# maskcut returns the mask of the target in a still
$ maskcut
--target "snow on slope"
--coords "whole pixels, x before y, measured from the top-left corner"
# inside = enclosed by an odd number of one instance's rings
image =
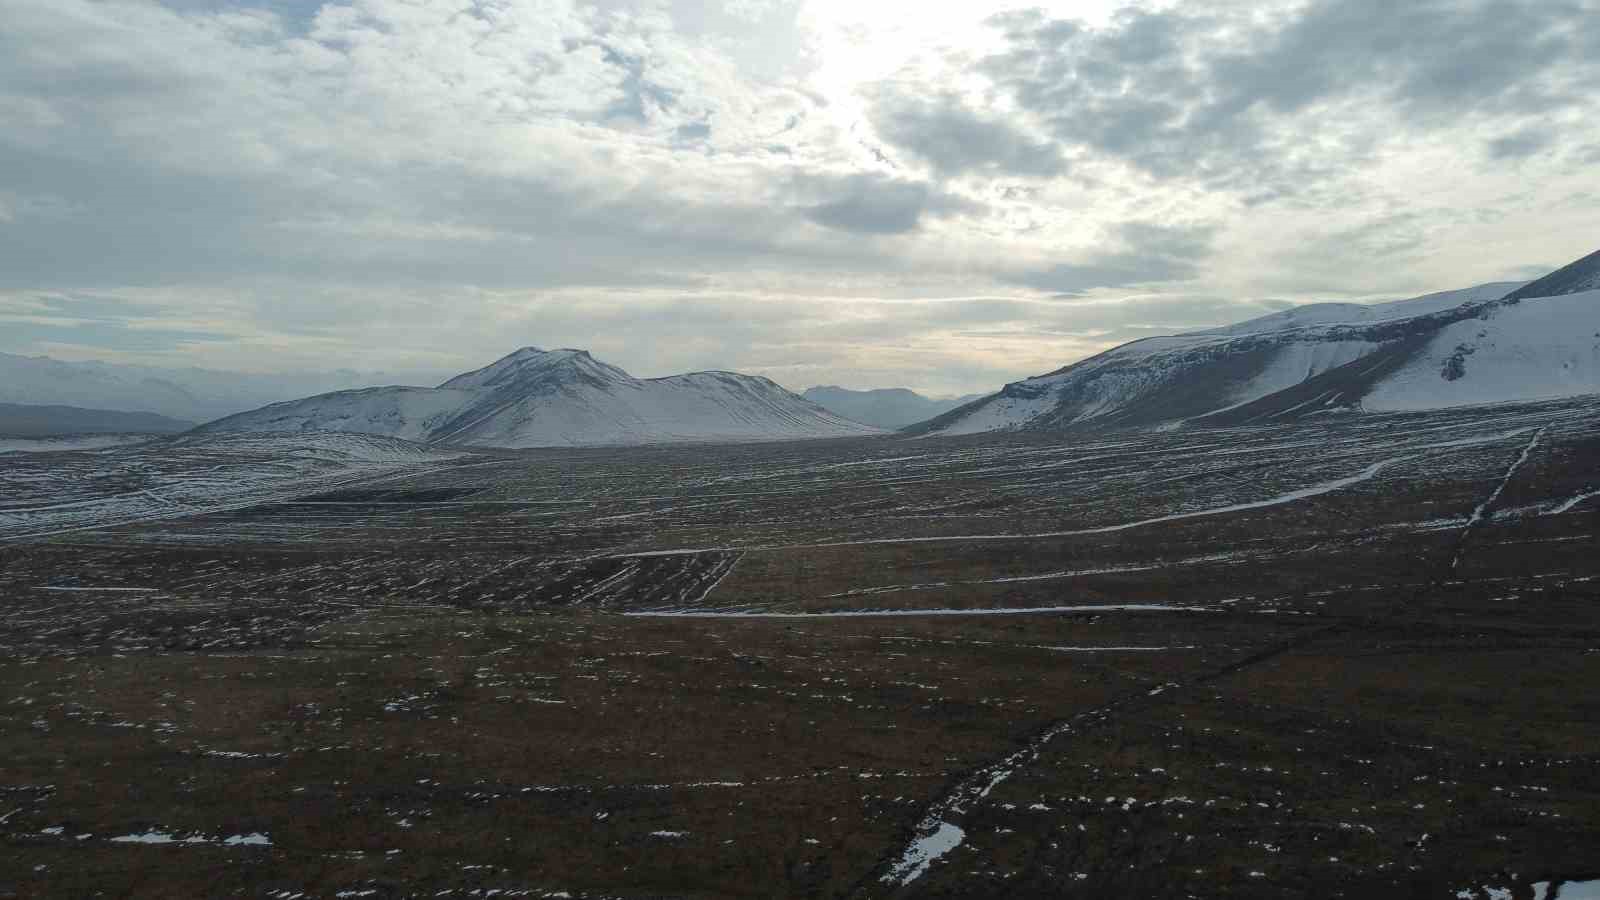
[[[1515,283],[1496,283],[1380,304],[1311,304],[1225,327],[1132,342],[1048,374],[1008,385],[998,394],[940,417],[915,431],[932,435],[957,435],[999,430],[1060,428],[1085,425],[1170,426],[1187,422],[1263,422],[1286,416],[1366,409],[1417,409],[1505,400],[1543,399],[1600,391],[1593,375],[1593,318],[1600,305],[1577,294],[1563,298],[1516,299],[1528,290]],[[1599,253],[1539,281],[1551,290],[1600,281]],[[1469,374],[1447,378],[1455,368]]]
[[[1213,415],[1297,385],[1319,374],[1345,365],[1368,355],[1380,347],[1380,343],[1368,340],[1331,340],[1325,341],[1286,343],[1273,357],[1263,370],[1247,382],[1239,386],[1229,398],[1232,402],[1226,407],[1202,415]]]
[[[1318,303],[1303,305],[1240,323],[1191,333],[1199,335],[1220,334],[1238,335],[1282,331],[1295,328],[1329,325],[1375,323],[1419,316],[1456,308],[1468,303],[1479,303],[1498,300],[1522,285],[1518,282],[1494,282],[1466,289],[1440,292],[1407,299],[1369,304],[1341,303]]]
[[[5,492],[0,497],[0,541],[37,537],[135,522],[181,517],[209,511],[238,508],[352,485],[394,473],[450,463],[469,454],[431,449],[387,437],[325,433],[288,435],[188,435],[131,446],[76,453],[32,453],[5,457]]]
[[[965,415],[961,415],[959,410],[950,414],[954,419],[931,433],[950,436],[973,434],[1002,430],[1013,430],[1045,415],[1053,409],[1056,401],[1046,390],[1030,395],[1021,394],[1009,395],[1003,392],[992,397]]]
[[[1508,294],[1506,301],[1518,301],[1529,298],[1560,296],[1600,289],[1600,251],[1596,251]]]
[[[1495,308],[1486,319],[1468,319],[1446,326],[1401,369],[1377,384],[1362,402],[1363,408],[1375,411],[1419,410],[1497,402],[1548,399],[1600,392],[1600,289],[1565,296],[1537,298]]]
[[[640,380],[581,351],[523,348],[479,370],[458,376],[433,389],[397,387],[333,393],[274,405],[202,426],[202,431],[346,431],[394,436],[424,442],[519,448],[548,446],[802,439],[872,434],[879,430],[844,419],[790,393],[768,379],[725,372],[707,372]]]
[[[406,387],[380,387],[324,394],[311,398],[278,403],[202,426],[200,430],[206,433],[232,431],[271,432],[328,431],[383,435],[418,442],[426,442],[435,428],[451,419],[475,395],[468,391]]]
[[[998,394],[929,422],[927,433],[953,435],[1032,427],[1060,427],[1085,424],[1147,425],[1198,418],[1235,408],[1357,359],[1374,349],[1378,343],[1344,330],[1347,326],[1310,326],[1295,318],[1291,327],[1278,331],[1207,332],[1147,339],[1124,345],[1053,373],[1008,385]]]

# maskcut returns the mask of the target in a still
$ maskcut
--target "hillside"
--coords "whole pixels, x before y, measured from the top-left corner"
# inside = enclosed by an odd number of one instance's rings
[[[789,392],[765,378],[726,372],[704,372],[641,380],[578,349],[546,351],[531,347],[516,351],[486,367],[451,378],[436,388],[388,387],[336,392],[272,405],[201,426],[200,432],[267,432],[342,431],[383,435],[421,442],[516,448],[694,442],[785,440],[877,434],[879,429],[847,420]]]
[[[1529,285],[1497,283],[1382,304],[1312,304],[1220,328],[1132,342],[1042,376],[1027,379],[912,429],[915,433],[952,435],[1004,430],[1042,430],[1106,426],[1173,427],[1183,423],[1254,424],[1332,413],[1431,409],[1487,403],[1547,399],[1600,392],[1600,290],[1600,254],[1593,254]]]

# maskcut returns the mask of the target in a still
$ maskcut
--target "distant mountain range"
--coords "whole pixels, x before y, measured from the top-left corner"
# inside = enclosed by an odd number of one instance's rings
[[[1003,430],[1053,430],[1086,427],[1266,424],[1311,416],[1369,411],[1399,411],[1554,398],[1600,392],[1600,255],[1599,251],[1527,285],[1501,283],[1377,305],[1321,304],[1302,306],[1232,326],[1132,342],[1041,376],[1013,383],[998,392],[908,429],[918,435],[957,435]]]
[[[175,419],[153,413],[92,409],[54,405],[25,405],[0,403],[0,435],[12,437],[35,437],[65,435],[110,434],[167,434],[187,431],[195,426],[194,422]]]
[[[405,377],[391,374],[349,371],[257,374],[190,368],[169,368],[96,362],[75,362],[0,353],[0,402],[31,405],[55,405],[126,412],[148,412],[183,420],[202,422],[267,404],[328,391],[392,383]]]
[[[0,402],[31,406],[0,415],[0,434],[27,435],[118,431],[163,432],[223,415],[200,432],[347,431],[433,443],[510,447],[797,439],[878,434],[890,428],[921,436],[1090,428],[1265,424],[1322,415],[1429,409],[1600,393],[1600,255],[1599,251],[1528,284],[1497,283],[1381,304],[1324,303],[1300,306],[1231,326],[1135,341],[982,397],[937,401],[904,389],[858,391],[823,385],[796,396],[765,378],[715,371],[640,380],[579,350],[520,349],[487,367],[449,379],[436,387],[367,387],[330,391],[380,377],[352,372],[273,376],[86,363],[0,354]],[[121,419],[119,411],[154,414],[144,419]]]
[[[760,377],[715,371],[640,380],[577,349],[546,350],[530,347],[515,352],[486,367],[450,379],[437,387],[384,387],[328,393],[231,416],[202,426],[200,432],[267,432],[340,431],[385,435],[418,442],[516,448],[573,445],[620,445],[645,443],[780,440],[881,434],[879,429],[841,417]]]
[[[957,398],[930,398],[905,388],[854,390],[836,386],[818,386],[805,390],[801,396],[837,414],[861,423],[888,429],[898,429],[927,420],[983,396],[978,394]]]

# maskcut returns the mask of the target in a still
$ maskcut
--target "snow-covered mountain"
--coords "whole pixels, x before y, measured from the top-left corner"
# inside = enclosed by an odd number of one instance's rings
[[[999,430],[1110,426],[1261,423],[1334,412],[1417,410],[1495,402],[1544,399],[1600,392],[1600,252],[1527,285],[1497,283],[1383,304],[1317,304],[1302,306],[1227,327],[1132,342],[1042,376],[1030,378],[909,430],[921,434],[957,435]]]
[[[905,388],[854,390],[836,386],[818,386],[807,389],[801,396],[834,413],[859,422],[883,428],[896,429],[922,422],[976,399],[981,395],[949,399],[930,398]]]
[[[322,392],[395,382],[395,374],[348,371],[265,374],[232,372],[194,368],[170,368],[89,361],[77,362],[0,353],[0,402],[31,405],[57,405],[127,412],[147,412],[189,421],[205,421],[271,403]]]
[[[266,432],[341,431],[385,435],[425,443],[521,448],[552,446],[803,439],[877,434],[879,429],[845,419],[789,392],[765,378],[726,372],[704,372],[641,380],[580,350],[542,350],[530,347],[515,352],[486,367],[452,378],[435,388],[387,387],[330,393],[272,405],[206,424],[200,432]]]

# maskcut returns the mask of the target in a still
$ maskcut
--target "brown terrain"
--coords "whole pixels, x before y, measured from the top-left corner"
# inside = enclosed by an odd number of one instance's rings
[[[1364,416],[1273,427],[933,440],[883,439],[708,447],[446,452],[354,438],[184,438],[111,451],[0,456],[0,897],[1468,897],[1579,897],[1600,869],[1600,399],[1399,416]]]

